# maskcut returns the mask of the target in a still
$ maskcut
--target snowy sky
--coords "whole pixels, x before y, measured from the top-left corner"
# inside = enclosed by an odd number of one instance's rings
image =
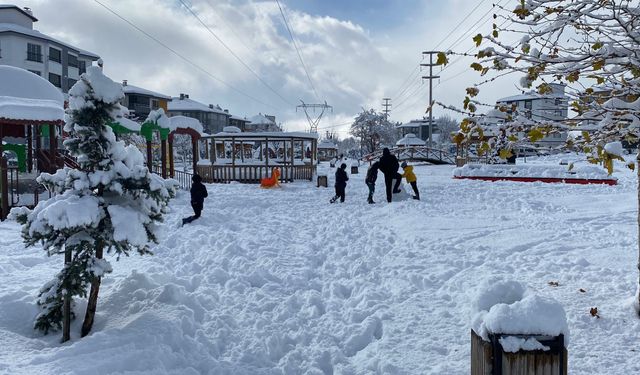
[[[301,130],[307,127],[305,115],[295,110],[301,99],[308,103],[327,102],[335,108],[320,124],[320,131],[335,130],[342,139],[348,135],[348,123],[362,107],[381,109],[382,97],[392,97],[392,120],[405,121],[423,116],[428,100],[428,84],[420,84],[417,68],[423,50],[448,49],[463,52],[472,47],[471,36],[479,32],[488,33],[491,29],[491,1],[480,0],[280,0],[295,35],[318,95],[311,88],[285,26],[276,1],[231,0],[14,0],[15,5],[31,7],[39,21],[34,28],[103,56],[105,63],[105,73],[115,80],[126,79],[132,84],[174,96],[182,92],[204,103],[218,104],[237,115],[250,117],[258,113],[274,114],[287,130]],[[460,60],[441,73],[441,84],[434,83],[434,99],[457,105],[462,102],[465,87],[479,80],[477,74],[467,70],[470,60]],[[484,90],[479,99],[489,102],[517,92],[515,76]],[[199,70],[140,32],[103,7],[100,2],[206,71]],[[185,1],[203,21],[251,70],[242,65],[180,2]],[[434,117],[446,112],[437,108]],[[223,84],[210,76],[216,77],[229,85]]]

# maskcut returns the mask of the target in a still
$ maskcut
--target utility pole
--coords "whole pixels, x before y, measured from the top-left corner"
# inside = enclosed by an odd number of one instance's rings
[[[391,98],[383,98],[384,103],[382,105],[384,108],[384,110],[382,111],[385,115],[385,117],[388,121],[388,117],[391,110],[389,109],[391,106],[391,102],[390,104]]]
[[[432,148],[432,139],[433,119],[432,115],[433,101],[432,95],[433,93],[433,80],[441,77],[439,76],[433,76],[433,67],[437,65],[433,63],[433,56],[439,52],[437,51],[426,51],[421,54],[425,55],[429,55],[429,64],[421,63],[420,66],[429,66],[429,76],[422,76],[422,79],[429,79],[429,147]]]

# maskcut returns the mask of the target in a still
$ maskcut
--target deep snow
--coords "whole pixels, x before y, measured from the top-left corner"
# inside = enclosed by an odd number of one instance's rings
[[[570,334],[569,369],[572,374],[640,374],[640,323],[631,306],[637,279],[636,178],[617,163],[618,186],[469,181],[452,179],[452,166],[416,166],[422,201],[413,201],[403,194],[401,201],[385,204],[382,175],[378,180],[375,205],[366,205],[365,166],[348,181],[346,203],[328,204],[334,189],[318,188],[312,183],[283,184],[282,189],[264,190],[255,185],[211,185],[202,218],[179,230],[180,218],[191,215],[187,192],[173,200],[154,256],[135,256],[111,262],[115,271],[104,278],[93,334],[79,339],[80,318],[73,323],[72,341],[61,346],[59,333],[43,336],[31,328],[37,310],[34,304],[37,291],[61,266],[61,257],[47,258],[40,248],[23,249],[16,222],[0,223],[0,374],[116,373],[153,374],[460,374],[469,373],[470,327],[478,304],[479,286],[487,279],[514,280],[527,286],[533,294],[558,300],[566,312]],[[76,309],[81,318],[86,303],[79,300]],[[557,164],[558,158],[549,157],[536,162]],[[600,318],[590,316],[590,307],[598,307]]]

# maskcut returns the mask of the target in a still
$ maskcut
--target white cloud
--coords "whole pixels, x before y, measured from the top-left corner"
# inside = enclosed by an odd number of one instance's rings
[[[41,31],[101,55],[105,61],[105,72],[116,80],[128,79],[129,83],[174,96],[182,92],[201,102],[219,104],[239,116],[251,116],[259,112],[273,114],[290,130],[300,130],[307,127],[306,117],[295,108],[301,98],[308,103],[317,101],[284,26],[276,3],[272,1],[230,0],[190,0],[193,8],[208,26],[271,87],[287,100],[283,100],[267,88],[239,62],[176,0],[99,0],[133,23],[235,88],[257,98],[270,106],[255,102],[212,79],[139,32],[93,1],[85,0],[16,0],[16,5],[31,7],[40,20],[35,27]],[[314,16],[286,7],[287,15],[321,101],[325,100],[335,108],[319,126],[329,126],[350,121],[362,107],[381,108],[381,99],[395,95],[408,74],[417,64],[422,50],[433,48],[477,2],[470,0],[439,2],[439,8],[428,1],[404,23],[391,30],[379,31],[345,20],[324,16]],[[465,88],[479,77],[470,71],[437,87],[435,91],[436,99],[455,104],[461,103]],[[392,111],[392,120],[403,121],[420,116],[426,106],[428,96],[423,88],[422,96],[410,99],[397,111]],[[465,69],[468,63],[459,62],[442,74],[442,81]],[[455,34],[451,41],[464,31],[489,8],[488,3]],[[332,128],[346,137],[348,125]],[[489,89],[488,101],[494,100]],[[489,31],[490,23],[481,31]],[[468,40],[460,49],[470,45]]]

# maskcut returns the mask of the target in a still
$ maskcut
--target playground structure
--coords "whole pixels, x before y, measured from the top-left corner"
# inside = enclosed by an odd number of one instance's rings
[[[35,205],[41,192],[35,181],[35,175],[31,172],[53,172],[67,163],[73,163],[70,159],[58,151],[58,138],[62,133],[61,127],[64,122],[64,97],[58,89],[46,80],[25,70],[8,66],[0,66],[0,138],[0,219],[4,221],[11,206],[24,205]],[[5,155],[10,152],[16,155],[17,165],[9,166]],[[29,196],[29,201],[21,199],[21,195]]]
[[[196,170],[202,177],[204,182],[218,182],[227,183],[233,181],[248,183],[260,183],[262,179],[267,178],[272,168],[277,167],[279,174],[277,178],[280,182],[291,182],[297,180],[306,180],[311,181],[316,172],[317,134],[297,132],[270,132],[250,133],[232,132],[228,131],[202,137],[206,153],[210,160],[203,160],[198,163]]]
[[[262,178],[260,182],[260,187],[265,188],[278,187],[280,186],[279,182],[280,170],[277,168],[273,168],[272,171],[271,176],[267,178]]]
[[[428,163],[440,165],[445,164],[455,164],[455,155],[452,155],[446,151],[426,146],[405,146],[401,147],[390,148],[390,152],[400,160],[428,162]],[[382,155],[383,150],[379,150],[363,156],[361,160],[365,162],[372,162],[379,159]]]
[[[326,139],[318,143],[318,161],[329,161],[338,157],[338,147],[334,143]]]

